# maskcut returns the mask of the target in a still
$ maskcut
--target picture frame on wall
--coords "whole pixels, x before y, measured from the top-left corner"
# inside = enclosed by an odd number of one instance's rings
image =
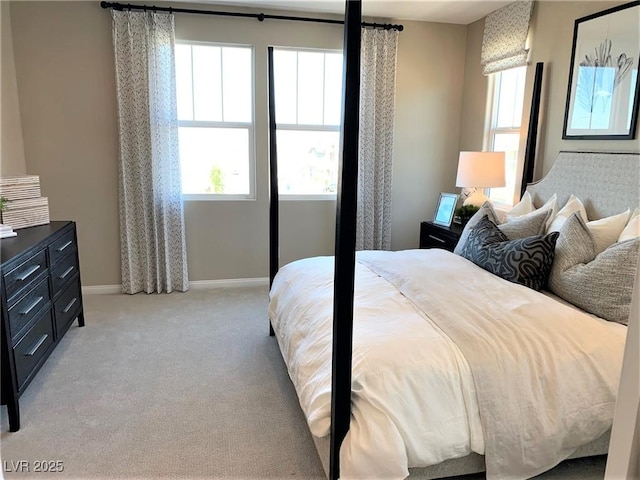
[[[436,209],[433,222],[435,224],[448,227],[451,225],[459,196],[458,194],[448,193],[440,193],[440,195]]]
[[[640,80],[638,76],[638,67],[640,58],[640,28],[638,22],[640,15],[640,0],[638,0],[580,18],[575,21],[563,131],[563,139],[623,140],[635,138],[640,100]]]

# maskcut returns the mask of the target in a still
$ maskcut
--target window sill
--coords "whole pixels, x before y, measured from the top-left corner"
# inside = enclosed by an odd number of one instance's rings
[[[182,198],[184,202],[203,201],[254,201],[256,200],[255,196],[247,195],[232,195],[210,194],[183,194]]]
[[[301,194],[279,194],[279,201],[336,201],[337,197],[337,194],[309,194],[305,195]]]

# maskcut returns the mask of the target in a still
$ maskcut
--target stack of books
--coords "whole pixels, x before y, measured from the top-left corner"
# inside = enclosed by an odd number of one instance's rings
[[[0,239],[5,238],[13,237],[17,235],[17,233],[13,230],[11,226],[0,224]]]
[[[0,215],[0,223],[8,225],[15,230],[38,225],[49,224],[49,214],[48,197],[41,197],[40,183],[39,176],[34,175],[5,177],[0,178],[0,196],[7,200]]]

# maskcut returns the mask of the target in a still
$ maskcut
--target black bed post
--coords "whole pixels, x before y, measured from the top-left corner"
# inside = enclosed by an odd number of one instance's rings
[[[270,193],[269,197],[270,203],[269,228],[269,256],[270,278],[269,284],[270,290],[279,267],[279,195],[278,190],[276,132],[275,103],[275,93],[273,59],[273,47],[268,47],[268,86],[269,138],[269,157],[270,179]],[[269,332],[270,336],[274,336],[274,331],[270,321],[269,326]]]
[[[521,196],[524,195],[527,185],[533,181],[534,175],[537,138],[542,85],[543,63],[539,61],[536,66],[534,81],[528,133],[524,158],[523,173],[521,185]]]
[[[340,447],[349,429],[351,413],[351,391],[355,253],[359,131],[361,22],[361,0],[346,0],[344,43],[343,105],[342,118],[341,151],[339,170],[336,219],[333,337],[332,363],[331,431],[330,442],[330,466],[329,479],[336,480],[340,478]]]

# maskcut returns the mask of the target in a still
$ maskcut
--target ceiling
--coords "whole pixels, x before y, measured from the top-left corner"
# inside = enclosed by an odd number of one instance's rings
[[[460,24],[466,25],[484,17],[489,13],[505,5],[512,3],[514,0],[501,1],[485,0],[363,0],[363,16],[371,16],[375,17]],[[340,0],[202,0],[198,3],[222,5],[245,6],[254,8],[275,9],[312,13],[326,13],[343,14],[345,2]]]

